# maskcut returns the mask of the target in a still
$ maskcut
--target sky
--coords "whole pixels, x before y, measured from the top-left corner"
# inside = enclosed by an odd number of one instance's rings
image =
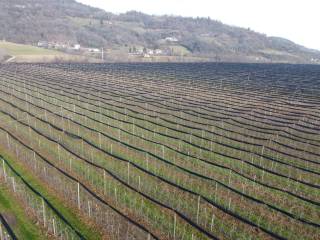
[[[320,50],[320,0],[76,0],[85,4],[101,8],[107,11],[115,13],[123,13],[132,10],[134,10],[149,14],[160,15],[175,15],[191,17],[209,17],[227,24],[247,28],[272,36],[284,37],[306,47]]]

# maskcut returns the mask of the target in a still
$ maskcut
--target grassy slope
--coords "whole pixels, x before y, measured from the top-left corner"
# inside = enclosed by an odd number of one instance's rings
[[[83,56],[82,56],[67,54],[56,50],[52,50],[35,47],[35,46],[19,44],[8,42],[0,42],[0,49],[2,49],[6,51],[6,53],[10,55],[15,57],[14,62],[50,62],[54,61],[58,59],[62,61],[83,61],[87,58]]]
[[[62,56],[67,55],[63,53],[58,51],[50,50],[36,47],[28,45],[17,44],[8,42],[0,42],[0,49],[4,49],[9,54],[17,57],[23,55],[21,56],[32,55],[39,55],[44,56],[42,55],[53,56]]]
[[[45,184],[41,182],[36,178],[34,176],[31,172],[19,163],[17,159],[15,159],[10,155],[0,146],[0,152],[3,156],[15,169],[28,183],[38,191],[41,192],[44,197],[52,203],[52,204],[71,224],[74,227],[87,239],[94,239],[96,240],[101,239],[101,235],[94,229],[91,228],[87,223],[83,222],[75,212],[75,210],[69,207],[60,199],[53,193],[48,190]],[[21,238],[24,239],[39,239],[37,238]],[[0,192],[2,189],[0,187]],[[1,196],[1,191],[0,195]]]

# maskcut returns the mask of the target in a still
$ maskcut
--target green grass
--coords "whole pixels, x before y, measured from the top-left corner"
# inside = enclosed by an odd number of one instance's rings
[[[55,62],[60,61],[65,62],[96,62],[97,60],[93,58],[81,55],[68,54],[57,50],[53,50],[35,47],[36,46],[26,45],[0,41],[0,50],[3,49],[5,53],[15,58],[10,62],[30,63],[35,62]]]
[[[180,57],[180,55],[184,56],[185,55],[189,55],[191,52],[186,48],[180,45],[171,45],[167,47],[171,48],[173,51],[174,55],[179,55]]]
[[[44,197],[66,218],[71,224],[74,228],[78,230],[86,239],[93,239],[97,240],[102,238],[101,234],[87,224],[86,222],[82,221],[76,213],[75,209],[73,209],[65,205],[65,203],[55,195],[53,193],[49,192],[45,184],[41,182],[36,178],[34,176],[30,171],[20,164],[17,163],[17,161],[7,154],[4,150],[0,148],[0,151],[3,156],[26,181],[34,188],[39,192],[41,192]],[[42,238],[20,238],[23,239],[44,239]],[[21,226],[27,227],[27,225],[21,224]],[[16,203],[15,206],[19,206]],[[1,199],[0,200],[2,203]]]
[[[19,204],[17,200],[11,195],[10,191],[3,186],[0,186],[0,212],[5,215],[9,214],[15,217],[15,221],[14,225],[10,225],[10,226],[19,239],[38,240],[45,239],[44,235],[36,225],[27,215],[27,214],[24,210]]]
[[[40,55],[55,56],[59,56],[66,55],[63,53],[58,51],[45,49],[36,47],[29,45],[18,44],[9,42],[0,42],[0,49],[4,49],[8,54],[12,56],[31,55]]]

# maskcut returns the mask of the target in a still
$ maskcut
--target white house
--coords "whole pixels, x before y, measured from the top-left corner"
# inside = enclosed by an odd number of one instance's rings
[[[44,48],[48,48],[49,47],[49,43],[45,41],[39,41],[37,45],[39,47]]]
[[[174,37],[169,37],[165,38],[166,41],[173,42],[178,42],[179,41],[178,38]]]
[[[100,49],[96,48],[88,48],[88,51],[92,53],[99,53],[100,51]]]
[[[154,51],[156,55],[160,55],[164,53],[163,52],[161,49],[158,49],[154,50]]]
[[[75,44],[73,47],[74,50],[80,50],[81,49],[81,45],[79,44]]]
[[[154,55],[154,50],[150,49],[148,49],[147,52],[147,54],[152,55]]]

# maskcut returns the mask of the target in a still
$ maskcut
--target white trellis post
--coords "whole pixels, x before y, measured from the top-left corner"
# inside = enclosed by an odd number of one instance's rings
[[[5,168],[5,163],[4,159],[2,159],[3,169],[4,177],[6,183],[7,181],[7,176]]]
[[[164,159],[165,155],[165,149],[163,144],[162,146],[162,156]]]
[[[43,222],[45,228],[46,226],[46,218],[45,207],[45,203],[43,197],[42,199],[42,206],[43,218]]]
[[[52,221],[53,227],[53,233],[55,237],[56,235],[56,231],[55,220],[53,217]]]
[[[107,171],[103,170],[103,180],[104,192],[104,196],[106,193],[106,172]]]
[[[215,217],[215,216],[213,212],[212,216],[210,228],[210,229],[212,233],[213,229]]]
[[[138,188],[140,192],[141,190],[141,178],[142,177],[138,176]]]
[[[174,240],[176,239],[176,212],[174,215],[174,231],[173,236]]]
[[[78,181],[77,186],[77,193],[78,207],[79,211],[81,209],[80,194],[80,184]]]
[[[197,225],[199,223],[199,219],[200,205],[201,198],[200,194],[198,198],[197,211],[197,218],[196,216]]]
[[[13,191],[15,194],[16,190],[16,186],[14,177],[12,177],[12,183]]]
[[[128,162],[128,177],[127,175],[128,179],[128,185],[130,181],[130,162]]]
[[[90,219],[91,217],[91,203],[92,202],[88,201],[88,213]]]
[[[60,150],[60,145],[61,144],[57,143],[58,153],[58,157],[59,163],[61,161]]]
[[[147,152],[146,154],[146,159],[147,171],[149,171],[149,157],[147,156],[149,156]]]
[[[116,206],[118,201],[117,196],[117,188],[115,186],[114,190],[115,194],[116,204]]]
[[[7,132],[6,137],[7,135],[7,141],[8,149],[10,149],[10,145],[9,134]]]
[[[36,154],[33,150],[33,155],[34,165],[34,169],[36,169]]]

